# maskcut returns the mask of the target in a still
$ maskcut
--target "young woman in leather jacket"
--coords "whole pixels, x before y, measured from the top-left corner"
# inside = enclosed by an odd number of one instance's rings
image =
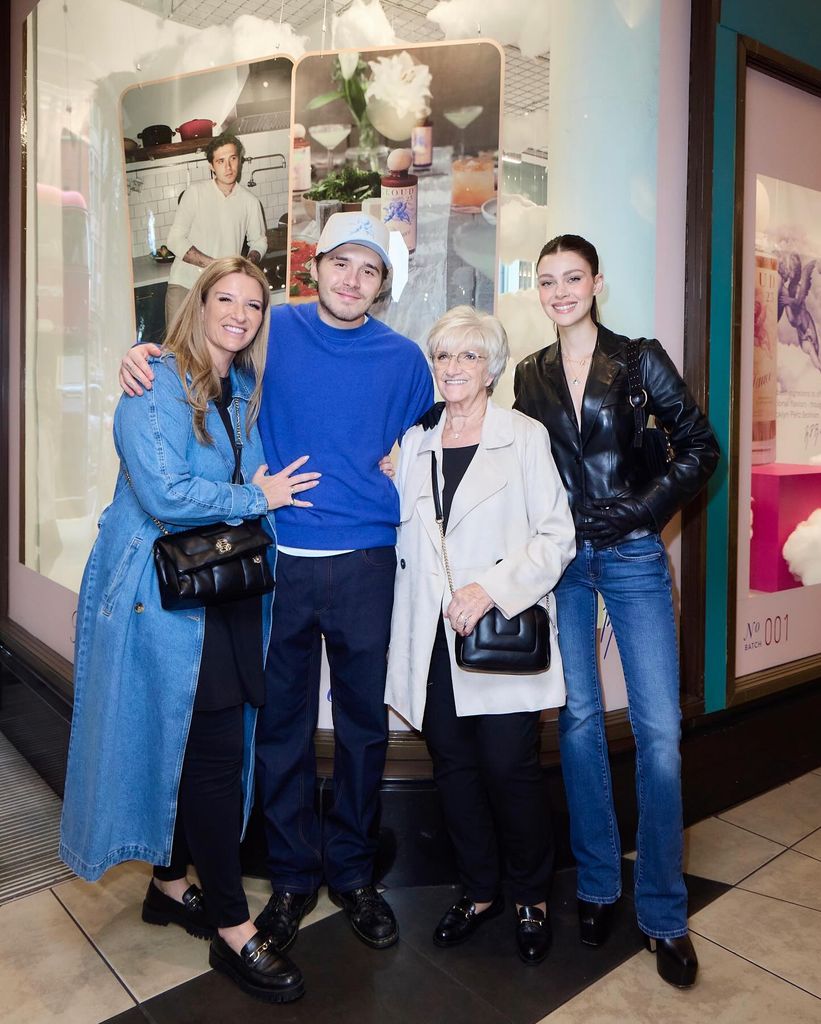
[[[687,929],[687,895],[682,876],[683,831],[680,776],[679,658],[667,557],[659,535],[666,522],[702,488],[715,467],[719,452],[712,430],[668,356],[656,340],[639,339],[638,358],[648,413],[666,429],[674,455],[664,475],[650,476],[640,450],[632,446],[637,425],[630,401],[625,338],[600,324],[595,300],[604,285],[595,248],[581,236],[561,235],[544,245],[537,266],[539,295],[544,311],[557,327],[557,342],[523,360],[516,369],[514,407],[544,424],[550,433],[552,453],[566,488],[577,531],[577,554],[556,589],[559,636],[568,699],[559,716],[560,749],[571,822],[571,841],[578,868],[577,897],[582,942],[599,946],[607,937],[614,904],[621,894],[620,847],[612,794],[596,648],[598,594],[604,599],[616,636],[627,687],[629,714],[636,742],[636,778],[639,815],[634,905],[647,948],[656,951],[658,972],[665,980],[682,987],[694,984],[698,963]]]

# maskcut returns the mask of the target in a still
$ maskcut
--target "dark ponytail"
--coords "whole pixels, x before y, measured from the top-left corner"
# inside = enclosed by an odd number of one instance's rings
[[[544,256],[564,252],[570,252],[578,254],[589,264],[591,272],[594,277],[599,273],[599,259],[597,251],[594,245],[581,236],[573,234],[563,234],[555,237],[545,244],[539,254],[537,265]],[[591,308],[591,320],[598,325],[600,321],[596,299],[594,296]]]

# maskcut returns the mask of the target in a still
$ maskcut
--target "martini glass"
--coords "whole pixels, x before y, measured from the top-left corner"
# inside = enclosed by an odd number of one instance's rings
[[[328,174],[333,170],[333,149],[350,136],[352,125],[342,123],[325,123],[311,126],[308,130],[313,139],[326,148],[328,160]]]
[[[444,117],[460,131],[460,150],[459,155],[464,157],[465,129],[476,120],[483,111],[483,106],[479,105],[471,105],[452,109],[448,111],[444,111]]]

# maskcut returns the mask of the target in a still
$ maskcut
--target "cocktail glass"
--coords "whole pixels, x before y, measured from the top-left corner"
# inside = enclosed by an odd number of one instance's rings
[[[492,154],[481,154],[477,156],[460,157],[454,160],[452,166],[452,207],[467,212],[477,212],[486,201],[494,197],[494,159]]]
[[[483,111],[483,106],[479,105],[469,105],[447,111],[444,112],[444,117],[460,130],[460,142],[459,155],[464,157],[465,129],[476,120]]]
[[[328,174],[333,170],[333,149],[348,138],[352,128],[351,124],[335,123],[326,123],[310,126],[308,130],[313,139],[326,148],[328,161]]]

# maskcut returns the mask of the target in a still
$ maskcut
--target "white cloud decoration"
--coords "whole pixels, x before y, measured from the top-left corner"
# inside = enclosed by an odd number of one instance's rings
[[[805,586],[815,585],[821,583],[821,508],[816,508],[807,519],[799,523],[787,539],[782,549],[782,554],[792,574]]]
[[[332,26],[333,49],[356,49],[379,48],[400,45],[403,41],[397,37],[379,1],[354,0],[349,8],[341,14],[334,16]]]
[[[480,37],[492,38],[503,44],[511,44],[517,46],[525,57],[533,57],[547,53],[549,49],[549,4],[529,0],[484,0],[480,5],[474,0],[441,0],[427,13],[427,18],[440,26],[447,39],[462,39]]]
[[[500,201],[499,212],[499,258],[502,263],[509,263],[516,260],[535,261],[539,252],[547,239],[547,207],[536,204],[527,198],[518,194],[503,194]]]

